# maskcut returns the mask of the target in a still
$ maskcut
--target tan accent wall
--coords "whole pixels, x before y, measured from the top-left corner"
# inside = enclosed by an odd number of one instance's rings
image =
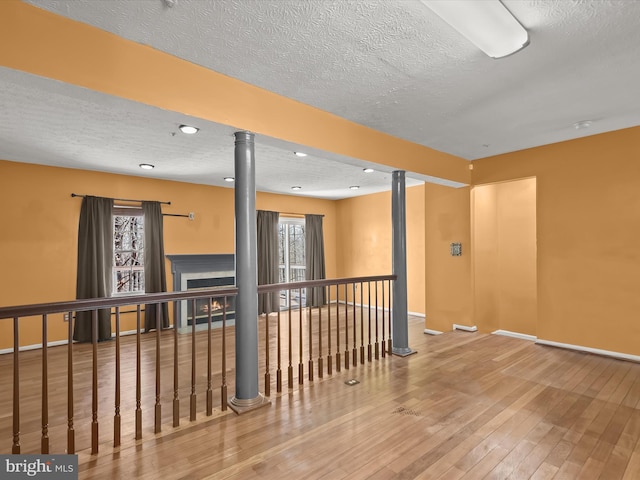
[[[474,303],[475,321],[480,331],[491,332],[499,329],[536,336],[537,312],[536,257],[536,178],[526,179],[474,187],[472,191],[472,222]]]
[[[535,176],[537,180],[537,287],[538,297],[536,334],[541,339],[636,355],[640,355],[640,324],[638,317],[640,310],[640,257],[638,246],[640,228],[640,126],[475,161],[472,179],[476,185]]]

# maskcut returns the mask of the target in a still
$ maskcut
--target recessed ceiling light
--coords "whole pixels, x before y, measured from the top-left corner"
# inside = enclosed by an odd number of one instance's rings
[[[224,177],[224,181],[227,182],[234,182],[234,177]]]
[[[295,155],[299,157],[306,157],[307,155],[306,153],[295,151],[297,152],[294,152]]]
[[[144,164],[139,164],[139,167],[146,170],[150,170],[154,168],[154,165],[150,164],[142,163]]]
[[[574,128],[577,129],[584,129],[589,127],[592,125],[592,121],[586,120],[584,121],[580,121],[573,124]]]
[[[182,133],[189,134],[194,134],[198,132],[200,130],[196,127],[195,127],[187,125],[180,125],[179,128]]]
[[[374,169],[372,168],[364,168],[363,171],[365,173],[370,173],[374,172]]]
[[[292,186],[291,189],[295,191],[301,190],[303,188],[300,186]]]
[[[360,187],[357,185],[353,185],[349,187],[349,189],[354,190],[358,190]]]

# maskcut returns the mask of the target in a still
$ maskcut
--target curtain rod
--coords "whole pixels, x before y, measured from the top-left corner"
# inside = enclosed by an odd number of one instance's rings
[[[284,212],[279,212],[279,215],[284,216],[291,217],[295,217],[304,218],[305,216],[305,214],[296,213]],[[324,215],[320,215],[318,216],[324,217]]]
[[[111,199],[115,201],[136,202],[143,202],[147,200],[128,199],[118,198],[117,198],[113,198]],[[88,195],[83,195],[72,193],[71,192],[71,197],[80,197],[84,198]],[[171,205],[171,201],[159,201],[158,203],[162,204]]]

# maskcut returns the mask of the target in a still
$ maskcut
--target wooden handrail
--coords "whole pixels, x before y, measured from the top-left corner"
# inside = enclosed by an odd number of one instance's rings
[[[278,291],[283,290],[297,290],[301,288],[320,287],[356,283],[361,283],[375,281],[396,280],[398,276],[391,274],[387,275],[355,277],[335,278],[328,279],[310,280],[295,282],[262,285],[258,285],[258,294]]]
[[[86,299],[79,299],[67,301],[17,306],[0,307],[0,319],[32,316],[55,313],[67,313],[71,311],[89,311],[95,309],[127,306],[137,304],[151,304],[205,297],[209,295],[214,297],[219,296],[232,296],[237,295],[238,291],[236,287],[210,287],[212,288],[194,289],[186,291],[151,293],[140,295],[132,295]],[[258,285],[258,293],[276,292],[282,290],[295,290],[303,288],[339,285],[350,283],[391,280],[396,280],[396,275],[381,275],[375,276],[336,278],[264,285]]]
[[[229,296],[236,296],[238,291],[236,287],[210,287],[212,288],[194,289],[185,291],[171,292],[149,293],[142,295],[132,295],[86,299],[81,299],[59,302],[17,306],[0,307],[0,319],[18,317],[24,317],[54,313],[66,313],[71,311],[75,312],[139,304],[154,304],[195,298]]]

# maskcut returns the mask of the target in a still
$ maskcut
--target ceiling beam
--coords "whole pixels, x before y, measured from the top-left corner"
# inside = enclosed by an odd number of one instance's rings
[[[0,65],[164,109],[177,112],[294,143],[411,172],[469,184],[471,177],[466,160],[380,132],[329,113],[207,69],[184,60],[104,31],[16,0],[3,0],[0,4],[0,43],[11,48],[0,49]]]

